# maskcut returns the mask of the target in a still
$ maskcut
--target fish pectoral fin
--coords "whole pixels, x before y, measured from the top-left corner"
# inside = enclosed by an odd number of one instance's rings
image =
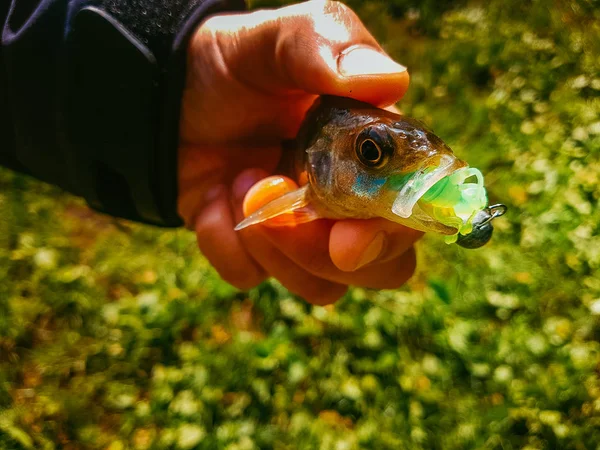
[[[298,189],[287,193],[271,201],[257,210],[247,217],[234,228],[237,231],[253,225],[259,224],[271,219],[278,218],[269,225],[277,226],[290,226],[315,220],[321,218],[317,212],[313,209],[309,203],[308,196],[309,184]]]

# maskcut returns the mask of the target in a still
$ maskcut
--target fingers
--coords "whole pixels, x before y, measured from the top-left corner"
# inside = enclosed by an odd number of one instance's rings
[[[390,289],[402,286],[412,274],[414,270],[415,263],[411,248],[412,244],[407,246],[408,250],[394,259],[390,259],[379,263],[375,261],[351,272],[340,270],[333,262],[329,252],[329,243],[331,231],[335,223],[325,220],[320,220],[313,222],[299,225],[293,228],[269,228],[262,226],[258,226],[263,236],[298,265],[313,274],[336,283],[382,289]],[[352,241],[347,244],[352,246]]]
[[[364,287],[375,289],[396,289],[402,286],[411,278],[415,271],[416,267],[416,255],[414,247],[410,247],[406,252],[394,259],[380,263],[375,262],[367,268],[354,272],[351,276],[355,274],[354,278],[360,281],[352,284]]]
[[[331,230],[329,242],[329,253],[334,264],[342,271],[354,271],[375,261],[384,262],[398,258],[411,248],[414,244],[423,234],[422,232],[400,225],[384,219],[371,219],[367,220],[346,220],[338,221]]]
[[[278,280],[290,291],[300,296],[310,303],[320,305],[324,305],[333,303],[341,298],[347,290],[347,286],[331,282],[313,275],[301,268],[273,246],[260,233],[260,229],[250,228],[239,232],[246,247],[256,261],[272,276]]]
[[[260,226],[255,226],[239,231],[238,235],[249,253],[264,269],[267,273],[276,278],[290,291],[301,296],[309,302],[315,304],[323,305],[332,303],[340,299],[345,293],[347,289],[346,285],[335,283],[314,275],[304,269],[290,259],[264,236],[264,228]],[[259,170],[247,170],[238,177],[234,183],[233,188],[232,208],[237,222],[243,220],[243,198],[252,185],[268,174]]]
[[[243,198],[248,189],[267,174],[262,170],[250,170],[243,173],[234,181],[232,201],[225,186],[219,186],[210,192],[205,206],[197,216],[195,227],[199,247],[224,280],[241,289],[253,287],[263,281],[268,274],[275,277],[288,289],[315,304],[328,304],[336,301],[343,296],[350,284],[371,288],[390,289],[402,286],[414,273],[416,262],[413,244],[422,234],[381,219],[333,221],[320,220],[292,228],[271,229],[263,226],[256,226],[237,232],[233,231],[234,225],[243,218]],[[372,250],[374,241],[379,242],[377,250]],[[364,263],[365,253],[370,261]]]
[[[241,289],[247,289],[258,285],[266,278],[266,274],[263,270],[252,258],[245,249],[238,234],[233,230],[234,225],[229,202],[229,196],[226,188],[222,185],[211,192],[206,204],[196,218],[195,227],[198,245],[201,251],[214,267],[224,280]]]
[[[201,251],[225,281],[241,289],[248,289],[259,284],[267,277],[267,273],[276,278],[291,291],[301,296],[311,303],[322,305],[333,303],[343,296],[348,287],[321,279],[310,274],[292,262],[261,236],[251,232],[245,234],[237,233],[233,230],[235,224],[231,209],[229,191],[221,184],[209,192],[206,205],[197,216],[195,226],[198,244]],[[240,205],[237,220],[242,215]]]
[[[351,9],[339,2],[310,1],[274,10],[261,10],[246,14],[213,16],[203,24],[191,45],[207,48],[207,42],[214,43],[221,58],[223,72],[264,92],[287,94],[291,91],[300,91],[317,95],[326,94],[350,97],[380,106],[390,105],[401,99],[408,87],[409,77],[406,68],[393,61],[383,50]]]

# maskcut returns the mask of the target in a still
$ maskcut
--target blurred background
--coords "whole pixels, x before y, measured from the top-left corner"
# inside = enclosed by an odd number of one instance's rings
[[[348,0],[389,53],[411,70],[412,84],[401,109],[427,123],[463,158],[484,172],[491,199],[508,204],[510,213],[495,222],[495,239],[481,250],[465,250],[430,235],[419,244],[419,271],[402,291],[375,292],[355,288],[334,307],[312,307],[292,296],[273,280],[245,294],[223,283],[197,251],[193,236],[185,230],[167,231],[112,220],[89,211],[81,201],[46,185],[0,169],[0,448],[5,449],[294,449],[599,449],[600,437],[600,4],[597,0],[529,1]],[[277,6],[285,2],[254,0],[251,7]]]

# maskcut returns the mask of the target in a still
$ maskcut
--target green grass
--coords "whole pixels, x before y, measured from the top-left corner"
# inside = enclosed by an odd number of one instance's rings
[[[462,157],[484,172],[492,199],[508,204],[510,212],[496,223],[495,239],[483,249],[472,251],[445,245],[439,237],[427,237],[419,246],[419,271],[405,289],[386,293],[355,289],[334,308],[310,307],[272,281],[244,294],[224,284],[197,251],[192,235],[185,230],[169,231],[123,223],[89,212],[80,201],[36,181],[0,172],[0,448],[207,449],[518,449],[596,449],[600,440],[600,31],[599,3],[594,1],[534,2],[442,2],[380,2],[351,2],[389,52],[410,68],[413,83],[401,109],[429,123]]]

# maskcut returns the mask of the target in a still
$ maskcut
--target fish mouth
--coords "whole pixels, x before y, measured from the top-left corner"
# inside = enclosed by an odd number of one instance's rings
[[[448,155],[443,155],[435,168],[425,167],[411,175],[407,182],[398,193],[392,207],[392,212],[404,221],[408,221],[414,226],[424,231],[435,231],[448,236],[449,242],[455,241],[459,233],[463,235],[469,234],[473,228],[472,221],[476,214],[487,206],[487,195],[483,182],[483,177],[480,171],[474,168],[470,168],[466,163]],[[474,178],[476,181],[467,181]]]
[[[458,170],[467,164],[449,155],[442,155],[439,162],[438,166],[432,170],[428,170],[427,165],[413,174],[399,192],[392,206],[392,212],[398,216],[405,219],[409,218],[413,213],[413,209],[424,194],[440,180]]]

